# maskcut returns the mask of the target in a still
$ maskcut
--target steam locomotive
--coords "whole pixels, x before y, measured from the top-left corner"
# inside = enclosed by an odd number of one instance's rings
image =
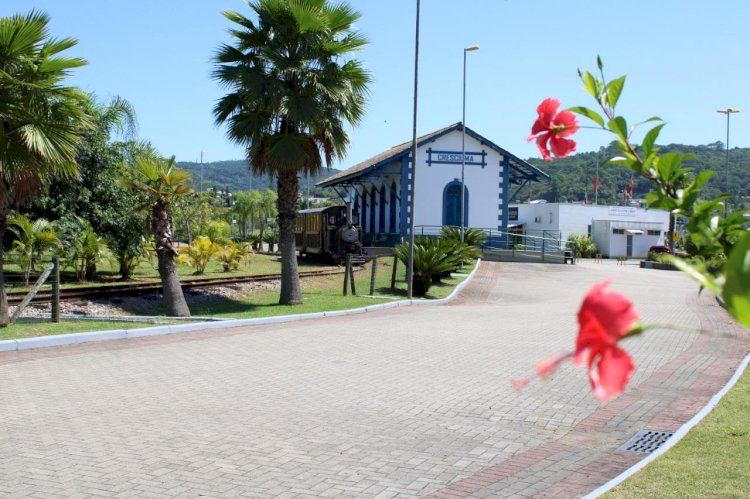
[[[351,254],[353,261],[363,260],[364,252],[362,241],[362,231],[358,224],[358,215],[353,215],[351,223],[347,220],[347,208],[343,206],[328,206],[330,207],[308,209],[299,211],[296,218],[295,235],[296,248],[302,256],[315,255],[339,263],[344,261],[347,254]]]

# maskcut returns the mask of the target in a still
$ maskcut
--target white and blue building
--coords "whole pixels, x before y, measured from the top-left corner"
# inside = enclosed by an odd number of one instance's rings
[[[414,217],[415,233],[425,232],[434,233],[442,226],[461,226],[461,183],[463,126],[460,122],[417,138],[415,193],[410,192],[411,158],[412,141],[405,142],[319,182],[317,186],[333,188],[341,198],[352,204],[353,211],[358,214],[366,242],[372,245],[391,244],[408,235],[411,214],[409,210],[410,198],[414,195]],[[464,226],[507,232],[509,225],[509,204],[519,190],[530,183],[549,180],[548,175],[532,165],[520,159],[490,140],[467,127],[465,131],[464,202]]]

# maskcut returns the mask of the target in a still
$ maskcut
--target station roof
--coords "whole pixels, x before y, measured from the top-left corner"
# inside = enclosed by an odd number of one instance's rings
[[[387,165],[411,153],[412,142],[410,141],[393,147],[371,158],[317,183],[317,187],[329,187],[348,184],[360,177],[364,177]],[[510,167],[510,183],[520,185],[527,181],[542,182],[549,180],[549,175],[527,162],[515,156],[486,138],[466,127],[466,134],[483,144],[496,151],[508,159]],[[458,122],[449,126],[417,138],[417,146],[419,147],[453,131],[462,129],[462,124]]]

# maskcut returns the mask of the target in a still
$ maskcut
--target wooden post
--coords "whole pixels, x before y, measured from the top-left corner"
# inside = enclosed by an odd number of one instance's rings
[[[353,266],[351,263],[351,255],[347,255],[349,256],[349,267],[348,269],[350,276],[351,291],[353,296],[356,295],[356,291],[354,275]]]
[[[59,257],[55,256],[53,260],[54,267],[52,275],[51,309],[51,321],[55,323],[60,323],[60,280]]]
[[[375,256],[372,260],[371,274],[370,291],[369,293],[371,296],[375,294],[375,287],[377,268],[377,256]]]
[[[391,282],[391,291],[395,291],[396,280],[398,259],[394,254],[393,261],[392,271]]]
[[[345,259],[345,275],[344,280],[343,295],[347,297],[349,285],[349,279],[351,267],[351,254],[347,252]]]

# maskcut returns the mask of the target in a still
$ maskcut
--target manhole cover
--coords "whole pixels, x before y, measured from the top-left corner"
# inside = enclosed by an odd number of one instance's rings
[[[634,436],[621,446],[617,448],[617,451],[637,452],[640,453],[649,454],[657,449],[673,435],[673,432],[653,430],[639,430]]]

